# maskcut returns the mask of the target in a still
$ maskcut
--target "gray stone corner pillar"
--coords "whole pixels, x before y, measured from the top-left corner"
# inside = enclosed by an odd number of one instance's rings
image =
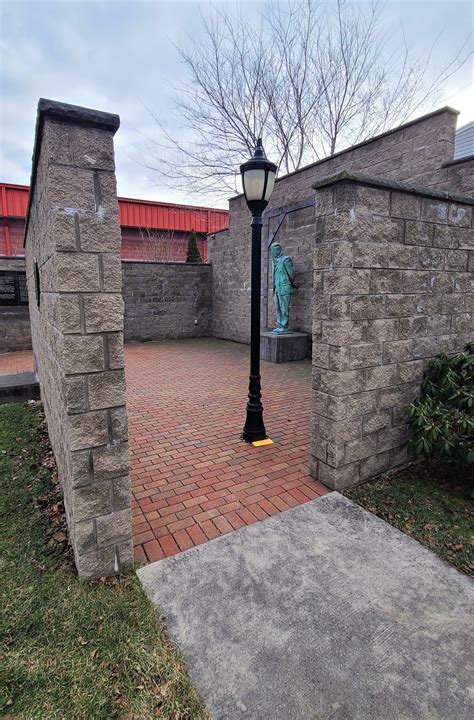
[[[402,465],[407,462],[407,406],[418,396],[425,367],[437,353],[460,351],[473,334],[474,249],[473,208],[474,198],[346,172],[315,183],[316,233],[313,258],[314,274],[311,474],[331,488],[341,489]]]
[[[120,250],[121,242],[115,175],[113,137],[119,126],[119,116],[46,100],[39,100],[29,205],[26,224],[25,248],[33,347],[51,443],[57,463],[77,569],[81,577],[109,576],[133,567],[127,416],[123,345],[123,310]]]

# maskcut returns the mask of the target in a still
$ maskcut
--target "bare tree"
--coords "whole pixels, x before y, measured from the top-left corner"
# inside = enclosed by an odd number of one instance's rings
[[[287,173],[403,122],[429,101],[434,101],[445,81],[465,63],[470,54],[466,42],[447,66],[432,75],[432,49],[421,58],[413,55],[401,30],[398,44],[393,42],[393,27],[389,38],[383,26],[381,5],[376,3],[367,10],[343,0],[318,4],[317,0],[292,0],[287,4],[269,2],[258,25],[224,5],[212,7],[207,15],[202,14],[202,32],[182,43],[179,50],[187,75],[187,82],[176,89],[176,109],[183,128],[179,136],[171,133],[157,115],[152,114],[159,128],[159,137],[148,149],[147,166],[159,173],[160,179],[198,195],[222,196],[237,189],[236,167],[253,151],[258,136],[263,136],[267,154]]]
[[[165,231],[155,230],[148,228],[139,228],[140,237],[140,241],[134,248],[133,259],[138,259],[142,261],[159,262],[164,262],[175,261],[179,259],[180,250],[183,257],[183,263],[185,258],[187,243],[187,239],[180,239],[176,237],[174,231]]]

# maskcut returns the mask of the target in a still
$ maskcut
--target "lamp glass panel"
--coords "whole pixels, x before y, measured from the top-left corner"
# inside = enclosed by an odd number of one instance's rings
[[[267,186],[266,189],[265,196],[264,200],[269,201],[273,191],[275,181],[276,173],[269,171],[268,174]]]
[[[265,180],[265,169],[251,169],[243,172],[243,180],[245,192],[247,200],[261,200],[262,198]]]

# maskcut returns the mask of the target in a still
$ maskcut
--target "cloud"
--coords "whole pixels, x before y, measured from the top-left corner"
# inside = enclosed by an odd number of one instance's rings
[[[199,5],[195,2],[5,2],[1,7],[1,107],[0,112],[2,181],[29,183],[37,101],[40,96],[117,113],[121,116],[121,127],[116,137],[117,175],[120,195],[184,202],[192,200],[185,187],[174,191],[157,185],[155,178],[137,161],[146,154],[147,138],[156,136],[156,127],[144,106],[152,107],[163,119],[173,124],[173,86],[182,80],[183,69],[175,45],[179,40],[200,33]],[[443,64],[466,37],[471,16],[470,3],[392,3],[386,6],[386,25],[403,21],[407,38],[421,52],[439,32],[443,31],[438,44],[437,61]],[[467,108],[468,98],[466,87],[472,79],[472,67],[467,66],[446,88],[445,95],[459,98]],[[257,13],[261,2],[244,6],[246,12]],[[463,114],[460,125],[473,118]],[[438,105],[445,104],[442,97]]]

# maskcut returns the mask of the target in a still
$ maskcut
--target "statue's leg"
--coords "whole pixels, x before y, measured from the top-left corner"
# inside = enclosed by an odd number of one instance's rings
[[[281,320],[280,325],[284,330],[288,330],[289,320],[289,313],[291,294],[285,294],[280,297],[280,306]]]
[[[281,299],[281,295],[277,292],[275,292],[274,299],[275,310],[277,329],[281,327],[282,318]]]

